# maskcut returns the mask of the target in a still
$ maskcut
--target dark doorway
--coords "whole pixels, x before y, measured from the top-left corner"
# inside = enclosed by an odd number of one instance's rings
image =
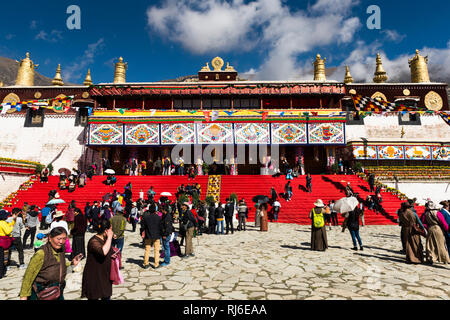
[[[326,155],[326,151],[324,146],[309,146],[304,148],[304,157],[305,173],[316,174],[321,174],[326,172],[326,162],[327,164]]]

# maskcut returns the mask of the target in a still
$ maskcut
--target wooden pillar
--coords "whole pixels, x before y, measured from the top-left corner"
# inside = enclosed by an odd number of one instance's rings
[[[260,105],[262,111],[263,109],[263,99],[261,96]]]
[[[116,107],[116,100],[114,97],[113,102],[113,109],[117,108]]]
[[[142,110],[146,109],[145,108],[145,97],[143,97],[142,100]]]
[[[320,105],[320,109],[322,109],[322,97],[320,97],[319,100]]]
[[[234,97],[231,97],[231,108],[233,112],[234,109]]]
[[[292,96],[290,96],[289,100],[290,98],[290,109],[293,109],[293,105]]]
[[[173,96],[171,96],[171,108],[172,112],[174,109],[174,105]]]

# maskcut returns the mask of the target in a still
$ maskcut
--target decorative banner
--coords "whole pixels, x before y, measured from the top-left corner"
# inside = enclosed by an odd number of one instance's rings
[[[378,146],[377,149],[378,155],[378,159],[383,160],[400,160],[404,159],[404,150],[403,146]]]
[[[405,146],[405,156],[407,160],[431,160],[431,153],[432,155],[431,147],[427,146]]]
[[[306,123],[271,123],[271,139],[273,144],[307,144],[307,136],[306,131],[307,133]]]
[[[308,140],[310,144],[345,144],[344,123],[308,123],[308,131],[309,135]]]
[[[233,127],[231,123],[201,123],[197,125],[197,140],[199,144],[234,144],[233,137]]]
[[[195,131],[195,127],[193,123],[179,123],[175,124],[161,124],[161,145],[185,144],[195,144],[196,140]]]
[[[125,124],[125,145],[159,145],[159,124]]]
[[[376,146],[368,146],[366,147],[366,151],[367,155],[365,156],[364,146],[353,146],[353,154],[355,159],[360,159],[365,160],[363,159],[370,160],[376,160],[377,158],[377,150]]]
[[[450,148],[449,146],[445,146],[443,147],[433,147],[432,153],[433,157],[433,160],[444,161],[450,161]]]
[[[236,144],[270,144],[269,128],[269,124],[265,123],[235,123],[234,128],[234,134]]]
[[[123,124],[90,124],[89,140],[89,144],[94,145],[123,145]]]

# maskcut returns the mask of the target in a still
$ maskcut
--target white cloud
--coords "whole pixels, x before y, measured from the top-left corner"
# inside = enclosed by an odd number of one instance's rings
[[[362,26],[357,17],[349,17],[350,10],[359,2],[354,0],[319,0],[312,6],[305,10],[293,11],[280,0],[257,0],[245,3],[241,0],[233,0],[229,2],[221,0],[184,0],[180,1],[170,0],[160,7],[154,6],[147,9],[148,24],[152,31],[169,40],[180,44],[189,51],[195,54],[215,54],[233,51],[245,52],[254,49],[268,52],[267,57],[260,67],[252,68],[256,78],[263,79],[287,79],[298,77],[300,72],[311,68],[299,65],[297,59],[299,55],[320,47],[340,43],[348,43],[353,40],[356,30]]]
[[[62,36],[62,31],[56,30],[52,30],[49,35],[45,30],[41,30],[35,37],[35,40],[41,40],[53,43],[55,43],[64,38]]]
[[[380,32],[383,33],[388,40],[396,42],[401,42],[406,36],[407,35],[402,35],[397,32],[398,31],[387,29],[385,29]]]
[[[88,45],[88,48],[84,52],[82,56],[77,58],[75,62],[66,67],[62,67],[63,77],[64,81],[75,81],[86,75],[87,71],[87,67],[92,64],[95,60],[95,56],[104,48],[105,44],[104,38],[101,38],[96,42]]]
[[[15,37],[17,36],[14,34],[7,34],[5,37],[6,40],[10,40],[14,38]]]
[[[30,23],[30,29],[34,30],[34,28],[35,30],[37,26],[37,22],[36,20],[32,20]]]
[[[337,72],[333,74],[331,78],[342,82],[344,75],[343,66],[348,65],[355,82],[373,82],[373,79],[376,66],[376,53],[379,52],[382,60],[384,70],[387,72],[388,78],[387,82],[411,82],[408,60],[413,58],[415,54],[415,50],[401,54],[395,57],[388,57],[382,49],[381,43],[377,42],[368,45],[363,41],[359,41],[354,49],[349,56],[341,65]],[[450,82],[450,40],[445,48],[430,48],[426,47],[419,49],[421,55],[428,56],[428,69],[431,82]]]

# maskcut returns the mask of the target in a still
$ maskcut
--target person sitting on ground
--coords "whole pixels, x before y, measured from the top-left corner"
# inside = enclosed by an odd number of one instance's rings
[[[67,189],[68,182],[67,178],[63,175],[61,175],[60,178],[58,185],[59,189],[62,190]]]

